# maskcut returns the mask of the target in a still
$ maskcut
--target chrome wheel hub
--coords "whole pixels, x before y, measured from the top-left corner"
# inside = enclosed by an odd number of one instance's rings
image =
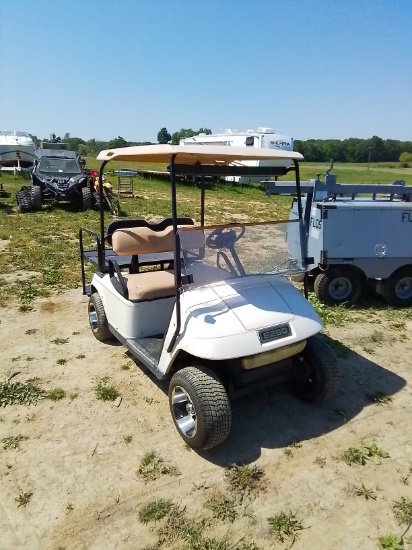
[[[197,425],[196,410],[190,397],[186,391],[180,386],[176,386],[172,392],[171,400],[173,416],[177,426],[184,436],[188,438],[194,438],[197,432]]]

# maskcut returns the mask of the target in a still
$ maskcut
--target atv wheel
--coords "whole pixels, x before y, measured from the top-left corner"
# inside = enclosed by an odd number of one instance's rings
[[[354,304],[359,297],[362,290],[362,279],[360,275],[355,269],[348,267],[329,267],[326,271],[318,274],[315,280],[314,287],[315,293],[319,300],[326,304],[331,306],[336,305],[344,305],[348,307]]]
[[[26,213],[30,210],[32,206],[31,195],[31,188],[33,188],[28,186],[24,186],[16,193],[16,197],[17,203],[19,208],[22,213]]]
[[[91,329],[95,337],[100,341],[105,341],[113,338],[113,336],[109,329],[107,318],[105,313],[103,304],[100,297],[96,292],[90,296],[88,307],[89,322]]]
[[[169,388],[169,401],[171,413],[176,427],[183,440],[194,449],[203,450],[209,449],[218,445],[226,439],[230,431],[231,425],[231,408],[225,388],[214,372],[201,365],[182,368],[172,377]]]
[[[308,339],[306,346],[301,354],[295,358],[294,364],[292,368],[292,377],[289,382],[289,386],[292,392],[299,398],[307,402],[318,403],[332,396],[337,390],[341,381],[341,371],[336,356],[326,342],[318,334]]]
[[[32,211],[41,210],[42,204],[42,195],[41,188],[37,185],[33,185],[30,190],[31,205]]]
[[[87,187],[83,187],[82,190],[82,210],[85,211],[89,210],[93,208],[93,199],[91,190]]]
[[[388,304],[393,307],[406,307],[412,305],[412,266],[404,266],[395,271],[389,278],[383,281],[383,295]]]

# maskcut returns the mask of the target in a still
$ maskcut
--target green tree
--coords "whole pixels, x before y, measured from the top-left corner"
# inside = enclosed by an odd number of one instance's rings
[[[412,153],[404,152],[402,152],[399,158],[399,162],[400,162],[402,167],[405,168],[412,166]]]
[[[170,142],[172,138],[171,137],[170,132],[169,134],[168,130],[164,127],[160,129],[157,135],[157,140],[159,144],[166,144]]]
[[[123,137],[119,136],[118,137],[107,142],[107,147],[108,149],[117,148],[127,147],[129,144]]]

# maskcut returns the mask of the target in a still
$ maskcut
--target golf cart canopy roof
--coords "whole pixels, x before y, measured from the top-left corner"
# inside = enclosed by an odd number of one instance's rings
[[[106,150],[101,151],[98,155],[96,159],[103,161],[115,160],[133,162],[139,162],[168,163],[172,155],[176,155],[175,160],[176,164],[199,165],[226,165],[249,160],[280,160],[284,159],[297,160],[303,160],[303,156],[298,152],[273,149],[261,149],[249,147],[221,146],[201,145],[183,146],[164,144],[152,145],[136,146]]]

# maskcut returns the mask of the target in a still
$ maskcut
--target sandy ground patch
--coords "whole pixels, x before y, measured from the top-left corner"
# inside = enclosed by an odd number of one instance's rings
[[[402,497],[412,500],[412,476],[407,476],[412,463],[412,414],[411,323],[407,325],[406,338],[400,339],[392,328],[380,325],[386,340],[378,346],[368,341],[372,326],[351,324],[328,332],[330,337],[342,343],[347,356],[340,360],[343,371],[343,386],[334,398],[317,407],[296,401],[283,385],[233,402],[233,429],[227,441],[217,449],[199,454],[186,448],[172,424],[165,387],[132,362],[120,344],[100,344],[89,331],[86,308],[87,302],[80,289],[37,301],[33,312],[19,313],[15,310],[1,310],[0,381],[14,373],[13,382],[33,378],[47,390],[61,386],[67,394],[61,401],[42,400],[37,406],[12,405],[0,410],[0,438],[23,436],[18,449],[0,447],[0,549],[142,549],[157,541],[157,534],[137,520],[138,509],[153,497],[169,498],[185,507],[190,518],[211,517],[203,504],[212,491],[227,490],[224,469],[232,463],[255,464],[264,470],[265,487],[238,506],[239,518],[232,524],[213,520],[207,530],[208,536],[225,537],[234,544],[245,536],[262,549],[290,547],[273,539],[266,519],[280,512],[294,511],[304,527],[293,547],[297,550],[324,548],[330,550],[377,549],[377,536],[390,532],[402,533],[391,508]],[[153,450],[181,471],[179,476],[166,475],[147,483],[135,472],[147,450]],[[347,448],[358,446],[364,441],[373,441],[390,455],[378,465],[369,460],[364,466],[345,464],[340,457]],[[106,375],[123,396],[120,406],[96,400],[93,389],[97,380]],[[381,391],[393,399],[382,406],[373,403],[369,396]],[[373,490],[376,500],[357,496],[353,489],[362,485]],[[23,493],[33,493],[27,505],[19,507],[15,499]],[[366,343],[377,350],[372,356],[364,351]]]

